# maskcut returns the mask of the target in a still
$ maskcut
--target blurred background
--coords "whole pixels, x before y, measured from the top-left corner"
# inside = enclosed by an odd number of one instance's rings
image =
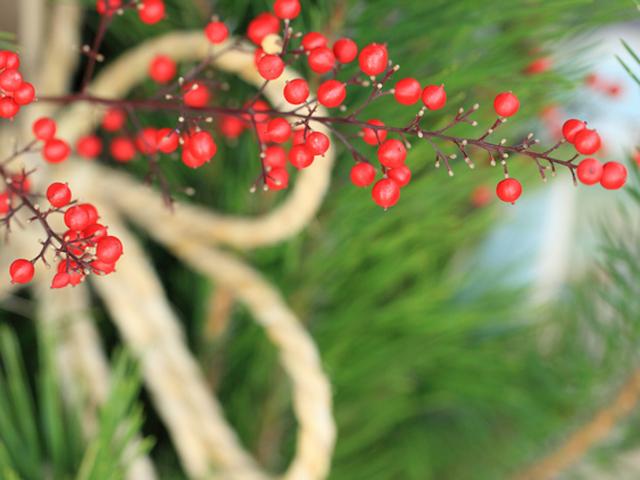
[[[337,480],[502,479],[525,474],[558,452],[568,464],[527,478],[640,479],[639,337],[640,333],[640,241],[637,176],[640,88],[618,60],[640,73],[632,52],[640,47],[640,13],[634,1],[467,0],[303,1],[300,29],[321,31],[334,39],[345,34],[363,45],[372,41],[388,43],[391,58],[401,66],[401,74],[428,83],[445,83],[450,98],[447,107],[424,122],[439,127],[462,105],[481,104],[477,120],[483,125],[493,122],[491,102],[497,91],[514,90],[523,108],[500,134],[514,141],[534,130],[546,146],[554,143],[563,120],[577,115],[602,133],[605,159],[624,161],[631,172],[627,187],[617,192],[574,186],[567,171],[543,184],[531,162],[514,159],[509,170],[524,183],[524,195],[515,207],[496,202],[493,188],[502,175],[477,151],[475,171],[457,164],[454,178],[433,167],[434,155],[427,144],[415,144],[408,158],[415,176],[398,205],[386,213],[372,203],[369,194],[349,184],[350,156],[340,149],[330,190],[317,218],[300,234],[282,244],[241,254],[279,288],[316,342],[332,387],[337,439],[329,478]],[[142,231],[138,232],[184,329],[191,350],[242,443],[264,469],[275,474],[284,471],[294,453],[296,430],[289,382],[278,363],[278,353],[233,294],[187,268]],[[23,289],[1,300],[3,374],[0,389],[0,465],[24,465],[0,478],[73,478],[84,455],[72,408],[53,401],[65,387],[58,382],[37,323],[38,293]],[[179,199],[228,213],[254,215],[271,210],[286,193],[247,193],[256,176],[258,152],[254,141],[225,141],[220,137],[217,161],[195,172],[173,163],[164,168]],[[186,479],[176,449],[134,367],[118,355],[124,343],[96,295],[89,308],[128,399],[122,413],[135,416],[135,431],[150,440],[145,448],[161,479]],[[239,35],[256,14],[271,9],[271,2],[256,0],[167,0],[168,20],[150,28],[127,13],[111,25],[102,50],[107,64],[130,46],[174,29],[199,29],[216,13]],[[385,99],[370,106],[367,115],[406,123],[412,114]],[[230,87],[220,101],[239,104],[253,89],[231,75],[220,74]],[[0,32],[16,32],[17,0],[0,1]],[[90,43],[100,19],[88,0],[82,23],[83,42]],[[163,125],[172,120],[160,113],[143,114],[144,124]],[[142,179],[146,171],[142,160],[120,168]],[[156,88],[150,81],[137,86],[130,97],[149,96]],[[109,453],[108,431],[100,450]],[[185,186],[193,187],[195,196],[181,194]]]

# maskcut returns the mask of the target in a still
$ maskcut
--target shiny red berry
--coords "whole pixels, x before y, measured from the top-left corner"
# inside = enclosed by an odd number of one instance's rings
[[[32,128],[34,135],[37,139],[45,141],[54,138],[56,131],[56,125],[55,121],[47,117],[43,117],[38,119],[33,123]]]
[[[613,190],[621,188],[626,183],[627,175],[627,170],[625,166],[617,162],[606,162],[602,169],[602,175],[600,182],[603,187],[607,189]]]
[[[165,6],[163,0],[143,0],[138,9],[138,15],[141,21],[146,24],[153,24],[157,23],[163,19],[165,15]]]
[[[578,132],[583,131],[586,127],[586,123],[580,120],[576,119],[569,119],[563,124],[562,131],[564,137],[569,143],[573,143]]]
[[[364,143],[375,146],[385,141],[387,136],[387,131],[383,129],[375,129],[364,127],[362,130]],[[384,123],[378,119],[371,119],[366,122],[371,125],[383,127]]]
[[[310,149],[314,155],[324,155],[330,146],[330,141],[328,136],[321,132],[316,131],[309,134],[306,140],[306,144]]]
[[[268,136],[270,141],[276,143],[283,143],[287,141],[290,137],[291,133],[291,127],[288,121],[282,117],[278,117],[273,119],[268,122],[267,127]]]
[[[275,191],[285,189],[288,187],[289,174],[285,168],[273,168],[267,173],[266,178],[266,183],[270,190],[274,190]]]
[[[405,78],[397,82],[395,86],[394,96],[397,102],[404,105],[412,105],[419,101],[421,96],[422,88],[419,82],[413,78]]]
[[[70,153],[70,148],[68,144],[64,141],[59,139],[53,138],[54,139],[47,140],[44,146],[42,151],[42,155],[45,160],[50,163],[58,163],[62,162],[67,159]]]
[[[381,44],[373,43],[364,47],[359,54],[359,65],[361,70],[367,75],[376,76],[384,72],[388,65],[388,54],[386,46]]]
[[[86,203],[78,205],[88,216],[89,220],[89,225],[93,224],[97,222],[99,218],[98,212],[95,206],[89,203]]]
[[[271,167],[272,169],[279,168],[285,168],[286,166],[287,155],[283,147],[277,145],[273,145],[266,148],[264,152],[264,156],[263,161],[265,167]]]
[[[0,98],[0,118],[5,118],[9,119],[13,117],[19,113],[20,107],[11,97]]]
[[[23,82],[22,74],[16,69],[5,69],[0,75],[0,88],[6,92],[14,92],[20,87]]]
[[[578,179],[580,180],[580,182],[586,185],[591,185],[595,184],[599,182],[602,176],[603,171],[603,167],[601,163],[597,160],[593,158],[586,158],[581,161],[576,171]]]
[[[112,14],[116,12],[122,5],[122,0],[97,0],[96,5],[96,9],[98,13],[102,15],[107,14]]]
[[[311,50],[307,59],[309,66],[314,73],[323,74],[327,73],[333,69],[336,63],[336,59],[332,50],[327,47],[319,47]]]
[[[233,116],[224,116],[220,123],[220,128],[221,132],[225,137],[230,138],[236,138],[240,136],[246,127],[246,123],[241,119],[237,117]]]
[[[203,166],[206,162],[206,160],[200,159],[196,157],[191,154],[189,149],[185,147],[182,149],[181,158],[183,164],[190,168],[194,169]]]
[[[496,191],[498,198],[504,202],[510,203],[514,203],[520,196],[522,192],[522,187],[519,181],[515,179],[511,178],[506,178],[501,181],[497,184]]]
[[[305,51],[309,52],[316,48],[325,47],[328,45],[327,38],[322,34],[318,32],[309,32],[303,36],[301,43],[302,46]]]
[[[79,138],[76,144],[76,150],[78,154],[82,157],[89,159],[96,158],[101,154],[102,150],[102,140],[98,136],[94,135],[87,135]]]
[[[582,154],[586,155],[590,155],[596,153],[600,149],[601,145],[601,140],[599,134],[594,130],[589,129],[585,128],[577,133],[574,138],[574,145],[577,151]]]
[[[18,55],[14,52],[5,50],[6,51],[0,51],[0,69],[4,68],[11,69],[15,69],[19,68],[20,64],[20,60]]]
[[[156,153],[157,149],[157,136],[156,129],[151,127],[147,127],[140,131],[136,137],[136,146],[139,151],[144,154],[149,155]]]
[[[289,153],[289,160],[292,165],[298,169],[302,169],[307,167],[312,164],[314,159],[314,155],[310,148],[305,144],[299,144],[292,147]]]
[[[60,208],[66,206],[70,202],[72,197],[71,192],[67,184],[59,182],[54,182],[47,187],[46,195],[49,202],[52,206],[56,208]]]
[[[429,85],[424,88],[422,95],[422,100],[426,107],[431,110],[436,110],[440,109],[444,107],[447,99],[446,92],[443,85]]]
[[[98,240],[96,247],[96,256],[98,260],[108,263],[114,263],[119,259],[123,252],[123,246],[120,240],[114,236],[104,236]]]
[[[256,45],[260,46],[265,37],[270,34],[277,34],[280,30],[280,21],[276,16],[265,12],[254,18],[249,24],[247,30],[247,36]]]
[[[35,98],[35,89],[31,83],[27,82],[23,82],[13,93],[13,99],[17,105],[23,106],[31,103]]]
[[[109,108],[105,113],[102,119],[102,128],[107,131],[112,132],[119,131],[124,127],[127,117],[125,111],[119,108]]]
[[[389,178],[385,178],[376,182],[372,190],[372,198],[376,204],[386,209],[395,205],[398,201],[400,197],[400,188],[396,182]]]
[[[224,42],[228,38],[229,34],[228,28],[223,22],[219,21],[211,21],[205,28],[205,34],[210,43],[214,44],[219,44]]]
[[[401,166],[389,169],[387,173],[388,178],[394,180],[401,188],[405,186],[410,182],[411,178],[411,170],[405,165],[401,165]]]
[[[376,173],[376,169],[370,163],[366,162],[358,162],[351,168],[350,175],[351,182],[358,187],[365,187],[370,185],[375,179]]]
[[[400,140],[394,139],[388,139],[378,147],[377,156],[381,164],[389,168],[397,168],[404,164],[407,152],[405,146]]]
[[[296,105],[304,103],[307,99],[309,95],[309,87],[307,81],[303,79],[295,79],[286,83],[286,84],[283,90],[283,94],[287,102],[291,104]]]
[[[207,162],[217,153],[217,146],[210,133],[206,131],[200,131],[190,136],[188,144],[188,148],[191,155],[200,160]]]
[[[126,163],[130,161],[134,158],[136,154],[136,150],[134,142],[130,138],[126,137],[116,137],[111,141],[110,148],[110,153],[113,158],[117,161],[122,163]]]
[[[277,79],[281,75],[284,70],[284,63],[280,56],[276,55],[264,55],[258,62],[257,68],[260,75],[266,80],[273,80]]]
[[[163,153],[168,154],[172,153],[178,148],[179,142],[179,136],[177,132],[173,129],[167,128],[162,128],[156,131],[156,141],[157,149]]]
[[[276,0],[273,7],[275,15],[282,19],[288,19],[290,20],[296,18],[300,14],[301,8],[299,0]]]
[[[64,221],[66,225],[70,230],[78,232],[83,230],[87,227],[92,223],[88,214],[87,211],[79,206],[72,206],[65,212],[64,217]]]
[[[494,108],[497,114],[501,117],[509,117],[515,115],[519,109],[520,103],[517,97],[511,92],[502,92],[495,97],[494,102]]]
[[[9,270],[11,278],[12,283],[25,284],[29,282],[33,279],[35,271],[33,263],[31,261],[24,259],[17,259],[12,262]]]
[[[0,193],[0,215],[4,215],[4,214],[8,213],[11,207],[11,200],[10,196],[8,192],[4,192]]]
[[[209,103],[211,96],[209,88],[203,84],[196,81],[185,86],[185,92],[183,97],[184,105],[195,108],[203,108]]]
[[[65,272],[55,273],[50,286],[51,289],[58,289],[66,287],[70,284],[70,275]]]
[[[340,63],[345,64],[352,62],[356,58],[358,53],[358,49],[357,45],[354,41],[349,38],[341,38],[334,43],[333,48],[333,52],[336,58]]]
[[[177,70],[177,63],[167,55],[160,54],[155,56],[149,65],[149,69],[148,72],[151,79],[160,84],[167,84],[176,76]]]
[[[328,108],[334,108],[340,106],[346,98],[346,88],[344,83],[334,79],[330,79],[322,83],[318,89],[318,99],[319,103]]]

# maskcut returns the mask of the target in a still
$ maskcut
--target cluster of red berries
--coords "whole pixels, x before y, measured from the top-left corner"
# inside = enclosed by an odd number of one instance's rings
[[[44,143],[41,152],[43,159],[49,163],[61,163],[67,159],[71,150],[67,142],[55,136],[57,128],[55,121],[47,117],[41,117],[32,124],[32,131],[36,139]]]
[[[151,25],[160,22],[165,16],[165,5],[163,0],[140,0],[137,5],[139,18],[143,23]],[[96,5],[96,9],[100,15],[112,15],[118,12],[127,5],[123,5],[123,0],[97,0]]]
[[[64,222],[68,230],[60,235],[56,235],[47,242],[58,241],[57,250],[58,256],[61,257],[51,284],[51,288],[62,288],[70,285],[74,286],[80,283],[89,272],[101,275],[105,275],[114,272],[116,263],[123,252],[123,246],[118,238],[108,234],[107,227],[98,222],[99,216],[95,207],[91,204],[77,204],[72,201],[72,194],[67,184],[56,182],[49,185],[46,192],[46,197],[51,207],[47,214],[57,212],[64,214]],[[35,271],[34,264],[36,260],[16,259],[10,266],[9,272],[13,283],[25,284],[33,279]]]
[[[0,50],[0,118],[12,119],[19,112],[20,108],[33,102],[35,98],[35,90],[32,84],[24,80],[19,70],[20,62],[19,56],[14,52],[6,50]]]

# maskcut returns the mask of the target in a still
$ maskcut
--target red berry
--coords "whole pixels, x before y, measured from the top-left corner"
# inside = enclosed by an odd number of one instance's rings
[[[29,104],[34,100],[35,96],[35,90],[32,84],[28,82],[24,82],[13,92],[13,98],[16,104],[21,106]]]
[[[443,85],[438,86],[434,85],[429,85],[424,88],[422,94],[422,98],[423,102],[428,109],[433,110],[437,110],[442,108],[445,106],[447,98],[445,89],[444,89]]]
[[[357,45],[354,41],[349,38],[341,38],[334,43],[333,48],[333,52],[337,60],[341,63],[346,64],[352,62],[356,58],[358,53],[358,49]]]
[[[386,209],[395,205],[398,201],[400,197],[400,188],[396,182],[389,178],[385,178],[376,182],[372,190],[372,197],[375,203]]]
[[[66,225],[70,230],[75,231],[82,231],[92,223],[90,220],[89,215],[84,209],[79,206],[72,206],[65,212],[64,217],[64,221]]]
[[[178,148],[179,142],[179,137],[178,133],[174,130],[169,128],[162,128],[156,131],[156,143],[158,150],[165,154],[169,154],[174,152]]]
[[[31,281],[33,278],[35,271],[33,263],[28,260],[24,259],[17,259],[12,262],[9,269],[12,283],[25,284]]]
[[[315,155],[324,155],[330,146],[330,141],[327,135],[321,132],[313,132],[308,135],[306,140],[306,144],[313,153]]]
[[[569,119],[563,124],[562,131],[564,137],[569,143],[573,143],[578,132],[583,131],[586,127],[586,123],[577,119]]]
[[[149,75],[156,83],[163,84],[167,84],[176,76],[177,70],[176,62],[166,55],[160,55],[155,56],[149,65],[149,69],[148,71]]]
[[[3,193],[0,193],[0,214],[4,215],[5,214],[9,212],[11,205],[9,193],[5,192],[1,192]]]
[[[201,159],[197,158],[191,154],[189,148],[183,148],[182,152],[181,157],[182,162],[187,166],[194,169],[200,167],[206,163],[206,160]]]
[[[0,68],[15,69],[19,68],[20,64],[20,60],[18,55],[14,52],[10,51],[3,51],[1,56],[0,63]]]
[[[87,203],[78,205],[88,216],[89,220],[89,225],[94,224],[99,218],[98,212],[95,206],[91,204]]]
[[[86,239],[89,244],[94,244],[98,239],[103,237],[107,235],[107,227],[98,223],[94,223],[85,228],[82,232],[82,237]]]
[[[103,15],[107,13],[112,14],[122,6],[122,0],[97,0],[96,5],[96,9],[99,14]]]
[[[358,187],[365,187],[370,185],[375,179],[376,173],[376,169],[370,163],[366,162],[358,162],[351,168],[350,175],[351,182]]]
[[[280,21],[276,16],[265,12],[254,18],[249,24],[247,30],[247,36],[256,45],[260,46],[265,37],[270,34],[277,34],[280,29]]]
[[[306,143],[306,129],[303,127],[296,129],[293,132],[292,141],[292,145],[298,145]]]
[[[387,136],[387,131],[383,129],[375,129],[364,127],[362,130],[363,135],[363,139],[367,144],[375,146],[385,141]],[[384,123],[377,119],[371,119],[366,122],[371,125],[383,127]]]
[[[274,190],[275,191],[285,189],[289,186],[288,185],[289,175],[285,168],[273,168],[267,173],[266,178],[266,183],[270,190]]]
[[[547,57],[542,57],[532,61],[524,70],[525,73],[531,75],[536,74],[543,73],[551,69],[553,63],[551,59]]]
[[[394,95],[397,102],[404,105],[413,105],[420,99],[422,88],[419,82],[413,78],[406,78],[397,82],[395,86],[395,91]]]
[[[396,168],[402,166],[405,161],[407,152],[403,143],[396,139],[388,139],[378,147],[377,156],[381,164],[389,168]]]
[[[217,153],[217,146],[209,132],[205,131],[200,131],[190,136],[188,144],[188,148],[191,155],[197,159],[207,162]]]
[[[183,98],[184,104],[190,107],[197,108],[203,108],[209,103],[211,96],[210,90],[205,84],[194,82],[185,86],[185,92]]]
[[[14,92],[20,87],[23,82],[22,74],[16,69],[5,69],[0,75],[0,88],[6,92]]]
[[[494,100],[494,108],[497,114],[501,117],[509,117],[514,115],[519,109],[520,103],[517,97],[511,92],[504,92],[497,95]]]
[[[236,138],[241,135],[246,126],[245,122],[241,119],[237,117],[231,116],[224,116],[221,121],[220,126],[221,133],[228,138]]]
[[[326,47],[328,43],[327,38],[319,32],[309,32],[303,36],[301,43],[302,46],[305,51],[309,52],[316,48]]]
[[[513,203],[519,198],[522,192],[522,187],[519,181],[515,179],[511,178],[506,178],[501,181],[497,184],[496,191],[497,196],[504,202]]]
[[[295,79],[286,83],[283,92],[285,98],[287,102],[291,104],[296,105],[304,103],[307,99],[309,95],[309,87],[307,82],[303,79]]]
[[[157,149],[157,138],[156,129],[149,127],[142,129],[138,134],[136,138],[136,146],[139,151],[144,154],[149,155],[156,153]]]
[[[134,142],[130,138],[126,137],[116,137],[111,141],[110,148],[110,153],[113,158],[117,161],[123,163],[128,162],[134,158],[136,154],[136,150]]]
[[[0,118],[5,118],[9,119],[14,117],[20,111],[20,107],[12,98],[8,97],[3,97],[5,98],[0,98]]]
[[[79,139],[76,144],[76,150],[80,156],[90,159],[99,156],[102,151],[102,141],[98,136],[94,135],[87,135]]]
[[[224,42],[228,38],[229,32],[227,26],[223,22],[219,21],[211,21],[205,28],[205,34],[210,43],[215,44],[219,44]]]
[[[278,18],[282,19],[294,19],[300,14],[301,8],[299,0],[276,0],[273,7],[275,13]]]
[[[42,151],[42,155],[45,160],[50,163],[59,163],[67,159],[70,153],[70,148],[68,144],[64,141],[59,139],[53,138],[54,139],[47,140]]]
[[[266,167],[270,167],[273,169],[286,167],[286,161],[287,155],[283,147],[276,145],[272,145],[265,149],[263,162]]]
[[[382,73],[386,70],[388,63],[388,53],[385,45],[373,43],[364,47],[361,51],[359,57],[359,65],[361,70],[366,74],[372,76],[376,76]]]
[[[58,182],[56,182],[49,185],[47,189],[46,194],[48,200],[51,205],[56,208],[60,208],[66,206],[71,200],[71,192],[67,184]]]
[[[165,6],[163,0],[142,0],[141,5],[138,10],[138,15],[141,21],[146,24],[153,24],[157,23],[163,19],[165,15]]]
[[[95,260],[90,264],[92,268],[94,273],[101,275],[106,275],[111,273],[115,271],[115,263],[103,262],[99,260]]]
[[[298,169],[302,169],[307,167],[312,164],[314,159],[314,155],[310,148],[305,144],[299,144],[292,147],[289,153],[289,160],[292,165]]]
[[[65,272],[55,273],[50,288],[55,289],[63,288],[69,285],[70,281],[70,275]]]
[[[98,240],[96,248],[96,256],[98,260],[108,263],[114,263],[119,259],[123,252],[123,246],[120,240],[114,236],[105,236]]]
[[[289,138],[291,134],[291,127],[288,121],[281,117],[277,117],[269,121],[267,125],[267,129],[269,140],[276,143],[282,143],[286,142]]]
[[[588,185],[592,185],[599,182],[602,176],[603,171],[603,167],[601,163],[597,160],[593,158],[587,158],[582,160],[578,166],[577,171],[577,177],[583,184]]]
[[[485,206],[490,203],[492,197],[493,199],[491,189],[485,185],[480,185],[473,190],[471,198],[471,202],[474,207],[480,208]]]
[[[125,111],[119,108],[109,108],[105,113],[102,120],[102,128],[109,132],[113,132],[118,131],[123,128],[126,121],[127,116]]]
[[[405,165],[401,165],[401,166],[389,169],[387,172],[387,176],[391,179],[395,181],[401,188],[405,186],[410,182],[411,178],[411,172],[409,168]]]
[[[257,68],[260,75],[266,80],[273,80],[278,78],[282,73],[284,69],[284,63],[282,59],[277,55],[264,55],[258,62]]]
[[[617,162],[606,162],[602,169],[602,178],[599,180],[602,186],[607,189],[613,190],[621,188],[626,183],[627,175],[627,170],[625,166]]]
[[[35,121],[32,126],[32,130],[34,134],[37,139],[45,141],[54,138],[56,131],[56,125],[55,121],[50,118],[46,117],[42,117]]]
[[[318,89],[318,101],[327,108],[334,108],[340,106],[346,98],[346,89],[345,84],[337,80],[331,79],[322,83]]]
[[[594,130],[589,129],[585,128],[577,133],[574,138],[574,145],[577,151],[582,154],[586,155],[590,155],[596,153],[600,149],[601,145],[601,140],[599,134]]]
[[[320,74],[324,74],[330,71],[335,67],[336,59],[332,51],[327,47],[319,47],[314,49],[309,53],[308,60],[309,67],[316,73]]]

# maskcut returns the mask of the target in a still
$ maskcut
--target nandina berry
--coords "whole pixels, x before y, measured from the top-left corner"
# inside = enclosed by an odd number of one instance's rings
[[[45,160],[50,163],[58,163],[62,162],[67,159],[70,153],[70,148],[68,144],[64,141],[60,139],[52,138],[54,139],[47,140],[44,146],[42,151],[42,155]]]
[[[115,271],[115,263],[103,262],[99,260],[95,260],[89,264],[92,268],[93,272],[99,275],[107,275]]]
[[[410,182],[411,178],[411,170],[405,165],[401,165],[401,166],[389,169],[387,172],[388,177],[396,182],[400,188],[404,187]]]
[[[102,140],[98,136],[94,135],[88,135],[83,137],[79,138],[76,144],[76,150],[79,155],[85,158],[91,159],[95,158],[101,154],[102,150]]]
[[[254,55],[254,63],[257,69],[257,67],[259,61],[266,53],[261,47],[257,47],[255,50]]]
[[[285,98],[287,102],[291,104],[296,105],[304,103],[307,99],[309,95],[309,87],[307,81],[303,79],[295,79],[286,83],[283,92]]]
[[[276,0],[273,7],[275,15],[281,19],[285,20],[286,19],[290,20],[296,18],[300,14],[301,8],[299,0]]]
[[[160,84],[167,84],[176,76],[177,70],[177,66],[175,61],[166,55],[159,54],[155,56],[149,65],[148,73],[151,79]]]
[[[265,37],[270,34],[277,34],[280,29],[280,20],[275,16],[266,12],[260,14],[249,23],[247,30],[247,37],[256,45],[260,46]]]
[[[246,127],[246,123],[241,119],[237,117],[233,116],[224,116],[220,123],[220,128],[221,132],[225,137],[230,138],[236,138],[240,136]]]
[[[299,144],[292,147],[289,152],[289,160],[292,165],[298,169],[302,169],[307,167],[312,164],[314,159],[314,155],[310,148],[305,144]]]
[[[0,88],[6,92],[14,92],[20,87],[23,82],[23,77],[17,69],[5,69],[0,75]]]
[[[601,163],[597,160],[593,158],[585,158],[579,164],[576,172],[578,178],[583,184],[588,185],[592,185],[599,182],[602,176],[603,171],[603,167]]]
[[[45,141],[52,139],[55,135],[56,131],[56,125],[55,121],[47,117],[43,117],[38,119],[33,123],[32,128],[35,137],[40,140]]]
[[[136,137],[136,146],[139,151],[144,154],[149,155],[156,153],[157,149],[157,136],[156,129],[151,127],[147,127],[140,131]]]
[[[112,132],[119,131],[124,127],[127,117],[126,113],[123,109],[112,107],[107,110],[104,115],[102,119],[102,128],[107,131]]]
[[[64,217],[64,221],[66,225],[70,230],[78,232],[83,230],[87,227],[92,223],[90,220],[89,215],[85,210],[79,206],[72,206],[65,212]]]
[[[0,68],[15,69],[19,68],[20,64],[20,59],[17,53],[10,51],[4,51],[0,63]]]
[[[264,154],[263,163],[265,167],[271,167],[272,169],[279,168],[286,168],[286,163],[287,155],[283,147],[277,145],[273,145],[265,148]]]
[[[210,43],[214,44],[219,44],[224,42],[228,38],[229,34],[228,28],[223,22],[219,21],[211,21],[205,28],[205,34]]]
[[[512,116],[517,113],[519,109],[520,103],[517,97],[511,92],[502,92],[495,97],[494,102],[494,108],[497,114],[501,117],[508,117]]]
[[[9,119],[13,117],[19,113],[20,107],[12,98],[8,97],[3,97],[5,98],[0,98],[0,118],[5,118]]]
[[[405,146],[400,140],[394,139],[388,139],[378,147],[377,153],[378,159],[381,164],[389,168],[397,168],[404,164],[407,152]]]
[[[11,264],[9,269],[12,283],[23,284],[30,282],[33,278],[35,271],[33,263],[31,261],[24,259],[15,259]]]
[[[400,188],[396,182],[389,178],[385,178],[376,182],[372,190],[372,197],[375,203],[385,209],[392,207],[397,203],[400,197]]]
[[[185,147],[182,149],[181,158],[183,164],[190,168],[198,168],[205,164],[207,161],[196,157],[191,154],[189,149]]]
[[[522,192],[522,186],[518,180],[511,178],[506,178],[501,181],[497,184],[496,191],[497,196],[504,202],[510,203],[514,203],[520,196]]]
[[[66,287],[70,284],[70,275],[65,272],[55,273],[50,286],[51,289],[58,289]]]
[[[303,36],[301,43],[302,46],[305,51],[309,52],[316,48],[326,47],[328,43],[327,38],[322,34],[318,32],[309,32]]]
[[[177,132],[173,129],[167,128],[162,128],[156,131],[156,141],[157,149],[163,153],[168,154],[172,153],[178,148],[179,142],[179,136]]]
[[[359,55],[359,65],[361,70],[367,75],[372,76],[376,76],[382,73],[386,70],[388,63],[388,53],[385,45],[374,43],[364,46]]]
[[[111,141],[110,148],[110,153],[113,158],[117,161],[123,163],[129,162],[134,158],[136,154],[136,150],[134,142],[130,138],[126,137],[116,137]]]
[[[96,247],[96,256],[98,260],[108,263],[114,263],[119,259],[123,252],[123,246],[120,240],[114,236],[104,236],[98,240]]]
[[[35,89],[31,83],[27,82],[23,82],[13,93],[13,98],[16,104],[22,106],[29,104],[35,99]]]
[[[524,70],[524,74],[525,73],[530,75],[543,73],[551,69],[553,64],[552,60],[548,57],[542,57],[533,60]]]
[[[191,135],[188,144],[188,148],[191,155],[200,160],[207,162],[217,153],[217,146],[211,135],[208,131],[201,131]]]
[[[163,19],[165,15],[165,6],[163,0],[143,0],[138,10],[138,15],[141,21],[146,24],[153,24],[157,23]]]
[[[99,218],[98,212],[95,206],[89,203],[86,203],[78,205],[88,216],[89,220],[89,225],[96,223]]]
[[[330,146],[330,141],[328,136],[321,132],[316,131],[309,134],[306,140],[306,144],[313,153],[315,155],[324,155]]]
[[[80,232],[75,231],[70,229],[66,231],[63,235],[63,239],[66,243],[67,250],[72,254],[77,256],[82,255],[88,246],[86,242],[81,241]]]
[[[264,55],[258,62],[257,68],[260,75],[266,80],[275,80],[281,75],[284,70],[284,63],[280,56],[276,55]]]
[[[574,138],[574,145],[577,151],[582,154],[586,155],[590,155],[596,153],[600,149],[601,145],[601,140],[599,134],[594,130],[589,129],[585,128],[577,133]]]
[[[205,85],[199,82],[194,82],[187,84],[184,88],[185,93],[183,97],[184,105],[195,108],[203,108],[209,103],[211,96],[209,88]]]
[[[328,108],[334,108],[340,106],[346,98],[346,88],[344,83],[334,79],[330,79],[322,83],[318,89],[318,99],[319,103]]]
[[[81,236],[86,240],[89,245],[93,245],[101,238],[107,235],[107,227],[101,224],[97,223],[93,223],[83,230]]]
[[[586,128],[586,123],[580,120],[576,119],[569,119],[563,124],[562,131],[564,137],[569,143],[573,143],[577,134],[578,133]]]
[[[0,214],[3,215],[9,212],[11,205],[10,196],[8,192],[4,192],[0,193]]]
[[[419,82],[414,78],[406,78],[400,80],[396,83],[394,95],[397,102],[404,105],[412,105],[419,101],[421,96],[422,88]]]
[[[96,9],[99,14],[103,15],[107,13],[112,14],[118,9],[122,6],[122,0],[97,0],[96,5]]]
[[[307,132],[305,127],[300,127],[302,128],[298,128],[293,131],[292,140],[292,145],[297,145],[304,144],[306,141]]]
[[[376,173],[376,169],[370,163],[361,161],[356,163],[351,169],[350,173],[350,177],[351,181],[355,186],[360,187],[365,187],[370,185],[375,179]]]
[[[259,99],[252,103],[246,102],[245,107],[249,110],[253,110],[253,114],[255,121],[262,124],[266,127],[266,123],[268,122],[269,118],[269,114],[267,113],[270,109],[269,105],[265,100]],[[246,118],[250,119],[249,114]]]
[[[268,136],[270,141],[276,143],[283,143],[287,141],[290,137],[291,133],[291,127],[289,123],[286,119],[279,117],[273,119],[268,122],[267,127]]]
[[[383,129],[375,129],[364,127],[362,130],[362,137],[366,144],[375,146],[385,141],[387,136],[387,131]],[[367,121],[368,124],[376,126],[384,127],[384,123],[378,119],[372,119]]]
[[[621,188],[626,183],[627,175],[627,170],[625,166],[617,162],[606,162],[602,169],[602,175],[600,182],[603,187],[607,189],[613,190]]]
[[[46,195],[49,202],[52,206],[56,208],[60,208],[66,206],[70,202],[72,197],[71,192],[67,184],[59,182],[54,182],[47,187]]]
[[[325,46],[312,49],[307,58],[309,66],[314,73],[324,74],[330,71],[335,67],[336,59],[332,50]]]
[[[424,88],[422,95],[422,100],[426,107],[431,110],[436,110],[440,109],[444,107],[447,99],[446,92],[443,85],[429,85]]]
[[[358,48],[356,43],[352,39],[348,38],[341,38],[336,41],[333,46],[333,52],[336,58],[340,63],[345,64],[352,62],[357,56],[358,52]]]
[[[266,175],[266,183],[269,189],[274,191],[286,189],[288,186],[289,174],[285,168],[272,168]]]

